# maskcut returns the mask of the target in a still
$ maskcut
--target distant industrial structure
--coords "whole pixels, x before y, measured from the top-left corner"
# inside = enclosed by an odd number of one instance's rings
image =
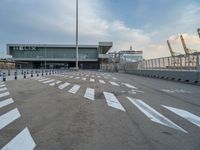
[[[4,59],[0,59],[0,69],[15,69],[15,61],[11,60]]]
[[[66,69],[71,68],[75,68],[76,66],[76,46],[74,45],[67,45],[45,44],[7,44],[7,54],[12,56],[12,57],[16,64],[16,68],[35,68],[39,69],[60,68],[64,68]],[[112,46],[112,42],[99,42],[99,44],[97,45],[79,45],[79,53],[78,64],[79,68],[84,69],[99,69],[100,65],[100,63],[104,63],[104,59],[107,59],[106,54]]]

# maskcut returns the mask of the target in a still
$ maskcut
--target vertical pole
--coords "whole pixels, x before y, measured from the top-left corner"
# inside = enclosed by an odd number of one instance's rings
[[[79,58],[78,53],[78,0],[76,0],[76,70],[78,70],[78,56]]]

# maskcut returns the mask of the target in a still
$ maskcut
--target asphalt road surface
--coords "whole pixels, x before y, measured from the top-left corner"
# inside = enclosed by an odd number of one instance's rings
[[[49,75],[17,80],[11,80],[4,82],[0,82],[0,149],[5,150],[29,150],[33,149],[40,150],[200,150],[200,86],[149,78],[126,74],[118,73],[111,73],[96,71],[86,71],[72,72],[68,71],[60,74]]]

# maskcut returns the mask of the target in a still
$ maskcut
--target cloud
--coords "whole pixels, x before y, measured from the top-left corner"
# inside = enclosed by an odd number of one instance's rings
[[[57,1],[53,0],[43,0],[45,1],[37,0],[2,0],[0,8],[1,20],[4,24],[0,29],[0,34],[5,34],[4,38],[0,37],[4,43],[0,43],[0,48],[4,44],[13,42],[18,43],[26,43],[24,42],[33,43],[75,43],[75,0],[61,0]],[[85,0],[83,1],[79,0],[79,40],[80,44],[96,44],[100,41],[113,41],[113,47],[111,51],[128,50],[131,44],[134,50],[144,50],[144,58],[153,58],[166,56],[170,56],[165,40],[160,40],[159,42],[155,42],[155,38],[159,35],[168,35],[169,30],[175,29],[167,27],[162,31],[150,31],[146,32],[139,28],[129,27],[121,20],[107,18],[107,15],[111,17],[109,10],[104,10],[104,6],[102,5],[101,0]],[[183,15],[176,25],[187,23],[185,20],[189,21],[190,24],[194,23],[195,19],[191,19],[191,17],[196,15],[200,10],[196,7],[189,5],[185,16]],[[185,39],[189,47],[198,48],[199,41],[198,37],[191,34],[184,34]],[[169,37],[174,49],[183,49],[180,47],[180,42],[177,37],[177,34]],[[174,24],[170,25],[174,27]]]

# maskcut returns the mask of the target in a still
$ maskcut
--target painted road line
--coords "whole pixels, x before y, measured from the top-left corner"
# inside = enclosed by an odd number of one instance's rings
[[[90,77],[94,78],[96,76],[93,75]]]
[[[7,85],[3,84],[1,86],[0,84],[0,88],[5,87]]]
[[[38,80],[40,82],[42,82],[50,79],[51,78],[47,78]]]
[[[51,83],[48,85],[52,86],[55,86],[56,84],[56,82]]]
[[[141,111],[152,121],[174,129],[179,130],[183,132],[188,133],[188,132],[179,126],[174,123],[170,120],[164,116],[148,105],[142,101],[143,100],[128,97],[126,98],[131,102]]]
[[[94,82],[96,81],[92,78],[90,78],[90,82]]]
[[[117,80],[117,78],[113,77],[112,78],[113,80]]]
[[[4,84],[4,82],[0,82],[0,85]]]
[[[65,83],[60,85],[60,86],[57,87],[62,90],[63,89],[67,87],[67,86],[71,84],[67,82],[65,82]]]
[[[70,76],[66,75],[64,77],[66,78]]]
[[[26,128],[23,130],[16,136],[6,145],[0,150],[17,150],[15,149],[22,150],[32,150],[34,149],[36,145],[28,129],[29,128]]]
[[[12,98],[11,98],[4,100],[0,102],[0,108],[1,108],[10,104],[14,102]]]
[[[95,93],[94,95],[94,89],[90,88],[87,88],[85,93],[84,96],[86,98],[90,99],[91,100],[95,100],[94,97]]]
[[[108,105],[109,106],[114,108],[119,109],[122,111],[126,111],[125,110],[124,108],[118,100],[113,93],[105,92],[103,92],[105,98]]]
[[[185,110],[180,109],[167,106],[163,105],[162,106],[178,115],[183,118],[196,125],[196,126],[200,127],[200,117],[189,112]]]
[[[101,78],[101,76],[96,76],[99,78]]]
[[[80,79],[80,77],[76,77],[73,79]]]
[[[48,83],[56,81],[53,79],[50,80],[42,82],[46,84]]]
[[[9,92],[5,92],[0,94],[0,98],[10,95],[10,93]]]
[[[103,80],[99,80],[99,83],[104,84],[105,84],[105,81]]]
[[[5,86],[4,88],[0,88],[0,92],[8,90],[7,89]]]
[[[0,116],[0,130],[9,124],[17,119],[21,116],[17,108],[14,109],[8,112],[7,113]]]
[[[87,78],[82,78],[83,81],[87,80],[85,79]]]
[[[56,84],[58,84],[62,83],[62,81],[56,81]]]
[[[69,78],[73,78],[75,76],[69,76]]]
[[[112,85],[117,86],[119,86],[119,84],[115,82],[109,81]]]
[[[139,89],[138,88],[134,86],[127,83],[121,83],[124,85],[129,88],[135,89]]]
[[[74,85],[68,92],[75,94],[80,88],[80,85]]]

